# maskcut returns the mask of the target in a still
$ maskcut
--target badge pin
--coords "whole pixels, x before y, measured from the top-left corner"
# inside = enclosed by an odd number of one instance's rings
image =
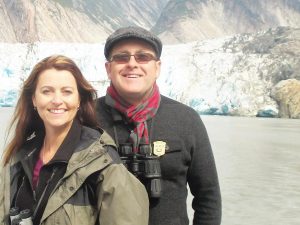
[[[156,141],[154,142],[153,143],[153,154],[157,156],[161,156],[165,154],[166,148],[166,142],[162,141]]]

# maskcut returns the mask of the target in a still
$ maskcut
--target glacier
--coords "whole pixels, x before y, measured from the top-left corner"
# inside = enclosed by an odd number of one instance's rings
[[[269,77],[270,67],[278,57],[270,54],[263,54],[245,53],[232,47],[223,47],[232,43],[233,37],[207,40],[174,45],[164,45],[161,60],[162,64],[160,76],[157,80],[161,93],[192,107],[200,114],[243,116],[258,116],[275,117],[279,114],[277,104],[270,96],[270,90],[274,84]],[[42,59],[53,54],[61,54],[72,58],[82,71],[85,76],[97,90],[99,96],[105,95],[109,83],[104,66],[103,43],[92,44],[84,43],[20,43],[16,44],[0,43],[0,107],[13,107],[16,103],[22,83],[29,74],[35,64]]]

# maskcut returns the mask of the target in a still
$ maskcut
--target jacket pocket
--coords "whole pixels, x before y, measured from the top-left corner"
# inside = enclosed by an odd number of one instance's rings
[[[169,139],[167,140],[162,140],[167,143],[166,144],[166,150],[164,155],[160,156],[160,162],[162,174],[163,178],[168,180],[169,179],[175,179],[173,178],[180,176],[178,175],[182,172],[183,156],[183,143],[181,140],[177,139]]]
[[[64,204],[63,206],[66,216],[70,222],[71,223],[60,223],[63,224],[82,225],[85,224],[98,224],[96,223],[97,217],[97,213],[94,207],[93,207],[89,205],[88,206],[80,205]]]
[[[177,152],[181,152],[183,148],[183,142],[179,139],[168,139],[170,140],[165,140],[166,144],[166,154],[174,153]]]

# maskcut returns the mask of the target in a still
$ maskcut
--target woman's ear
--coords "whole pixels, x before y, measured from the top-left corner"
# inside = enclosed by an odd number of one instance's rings
[[[32,102],[34,107],[36,108],[36,102],[34,94],[32,97]]]

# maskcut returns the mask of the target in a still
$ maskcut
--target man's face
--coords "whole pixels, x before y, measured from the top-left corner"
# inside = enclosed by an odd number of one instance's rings
[[[160,67],[161,63],[160,60],[151,60],[148,62],[137,62],[134,56],[131,56],[128,62],[121,62],[116,61],[106,62],[105,65],[108,77],[111,81],[118,93],[124,100],[133,105],[136,105],[140,103],[144,100],[148,98],[151,93],[154,84],[159,75],[160,71]],[[155,52],[151,46],[145,42],[138,40],[125,40],[117,43],[112,49],[110,56],[110,58],[114,57],[117,54],[125,54],[134,55],[139,53],[143,53],[150,54],[155,57]]]

